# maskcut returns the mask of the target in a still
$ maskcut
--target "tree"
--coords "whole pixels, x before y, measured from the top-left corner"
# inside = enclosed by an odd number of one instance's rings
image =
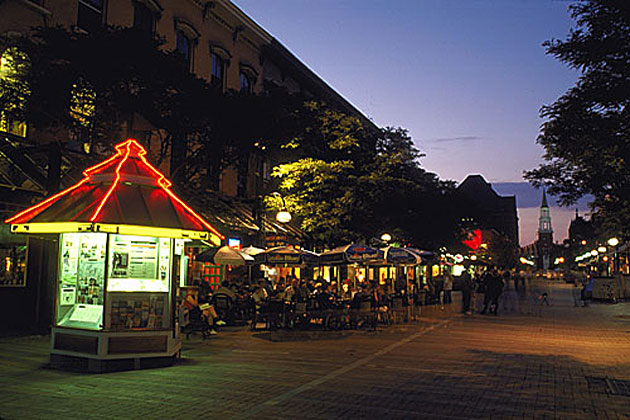
[[[550,193],[559,195],[561,204],[568,205],[585,195],[590,194],[594,197],[592,206],[596,216],[610,233],[630,236],[630,3],[623,0],[589,0],[568,6],[577,25],[564,41],[552,40],[543,43],[548,53],[581,73],[575,85],[551,105],[543,106],[540,114],[545,120],[537,140],[545,149],[544,162],[537,168],[525,173],[525,177],[536,185],[546,185]]]
[[[355,241],[368,242],[386,232],[392,234],[398,243],[413,243],[419,246],[434,247],[447,244],[452,236],[455,226],[452,208],[449,204],[449,193],[453,188],[452,183],[440,181],[436,175],[424,171],[419,164],[420,153],[405,129],[389,127],[379,131],[369,131],[363,128],[358,119],[333,110],[324,104],[308,101],[303,108],[293,114],[301,123],[288,125],[296,129],[285,134],[289,140],[282,144],[287,160],[274,168],[273,176],[279,179],[279,188],[290,211],[300,219],[302,228],[320,243],[332,246]],[[267,204],[277,210],[282,204],[278,198],[268,197]]]
[[[150,124],[151,135],[160,137],[159,153],[151,152],[158,163],[170,156],[171,177],[183,182],[204,183],[218,182],[218,173],[242,156],[236,152],[250,133],[237,127],[246,126],[241,119],[236,122],[236,108],[249,106],[247,101],[234,94],[225,95],[188,71],[179,52],[163,50],[163,40],[150,38],[132,28],[109,27],[88,34],[71,32],[61,27],[50,28],[38,28],[17,37],[9,35],[0,39],[0,52],[7,47],[21,52],[15,66],[18,76],[0,79],[0,109],[14,120],[25,121],[36,130],[59,133],[57,137],[67,138],[66,133],[75,133],[78,127],[82,132],[80,142],[89,142],[94,150],[109,150],[111,144],[120,141],[121,127],[130,127],[136,117],[140,116]]]

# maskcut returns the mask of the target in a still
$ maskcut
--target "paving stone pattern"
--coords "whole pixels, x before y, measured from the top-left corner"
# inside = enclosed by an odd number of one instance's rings
[[[560,283],[532,282],[526,294],[509,291],[498,315],[459,315],[457,301],[443,311],[437,307],[425,308],[419,322],[380,328],[375,332],[294,337],[289,341],[271,341],[265,332],[252,333],[246,329],[225,329],[205,342],[198,336],[185,341],[182,361],[173,367],[101,374],[84,374],[53,370],[48,367],[49,336],[38,336],[0,339],[0,418],[15,419],[38,418],[219,418],[286,419],[357,418],[399,419],[420,418],[630,418],[630,397],[618,392],[630,379],[630,303],[594,304],[587,307],[573,307],[569,286]],[[539,306],[536,296],[542,291],[548,291],[550,306]]]

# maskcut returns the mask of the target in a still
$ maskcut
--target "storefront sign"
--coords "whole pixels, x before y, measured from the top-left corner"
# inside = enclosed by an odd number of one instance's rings
[[[288,236],[286,235],[269,235],[265,237],[266,248],[270,248],[289,245],[291,242]]]

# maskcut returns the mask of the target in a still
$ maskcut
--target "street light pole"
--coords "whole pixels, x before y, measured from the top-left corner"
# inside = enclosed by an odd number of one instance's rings
[[[618,271],[617,250],[617,246],[619,245],[619,241],[617,237],[613,237],[609,239],[608,239],[607,243],[612,247],[613,247],[613,258],[612,265],[614,274],[616,275]]]

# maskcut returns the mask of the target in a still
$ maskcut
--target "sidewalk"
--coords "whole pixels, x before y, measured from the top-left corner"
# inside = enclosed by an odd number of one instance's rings
[[[625,395],[630,378],[630,303],[594,304],[585,308],[573,306],[569,285],[557,284],[540,284],[550,292],[550,306],[537,307],[532,296],[513,311],[499,311],[499,315],[459,315],[456,304],[442,311],[434,307],[424,307],[422,322],[396,325],[373,332],[360,332],[332,339],[274,342],[258,337],[245,329],[224,331],[206,341],[196,337],[184,342],[183,360],[180,364],[167,368],[93,375],[55,371],[47,368],[48,336],[0,339],[0,418],[184,418],[218,416],[222,418],[624,418],[630,418],[630,396]]]

